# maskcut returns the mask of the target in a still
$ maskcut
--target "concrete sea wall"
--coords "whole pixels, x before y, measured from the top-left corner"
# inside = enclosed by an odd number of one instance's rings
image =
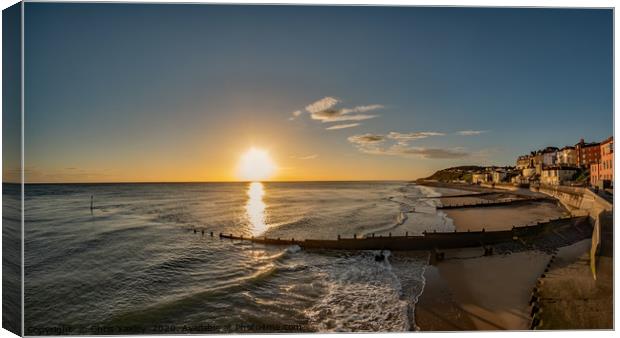
[[[592,273],[596,279],[596,256],[601,248],[601,242],[612,243],[612,239],[606,238],[601,238],[602,228],[609,228],[613,229],[613,224],[600,224],[603,222],[613,222],[613,218],[609,217],[613,212],[613,204],[593,192],[589,189],[580,187],[552,186],[547,186],[543,185],[537,188],[532,188],[533,191],[537,191],[553,197],[557,199],[570,211],[573,216],[587,216],[592,224],[593,228],[590,256],[590,262]]]

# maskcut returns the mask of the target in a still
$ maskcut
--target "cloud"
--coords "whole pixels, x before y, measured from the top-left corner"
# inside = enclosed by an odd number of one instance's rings
[[[349,142],[360,145],[373,144],[380,143],[384,141],[385,141],[385,137],[382,135],[367,133],[368,134],[355,135],[348,137]]]
[[[337,99],[332,97],[325,97],[305,107],[306,110],[311,113],[316,113],[322,111],[327,110],[331,108],[340,102],[341,101]]]
[[[297,110],[292,113],[292,116],[289,117],[288,120],[292,121],[294,120],[302,114],[302,111],[301,110]]]
[[[426,138],[430,136],[441,136],[445,135],[444,133],[436,132],[415,132],[407,133],[391,132],[386,136],[389,138],[394,140],[407,142]]]
[[[378,117],[378,115],[368,115],[364,114],[348,115],[343,115],[337,111],[336,113],[329,111],[325,111],[310,115],[315,120],[319,120],[324,123],[334,122],[353,121],[359,121],[366,120]]]
[[[349,124],[340,124],[331,126],[326,128],[326,130],[337,130],[342,129],[355,127],[360,125],[360,123],[353,123]]]
[[[384,106],[377,104],[356,106],[351,108],[334,108],[337,104],[341,103],[341,100],[330,96],[320,99],[306,106],[305,109],[310,115],[313,120],[317,120],[324,123],[350,121],[359,121],[366,120],[378,117],[378,115],[362,114],[372,111],[384,108]],[[293,112],[293,116],[288,119],[293,120],[301,115],[302,111],[298,110],[298,111]]]
[[[316,159],[318,156],[318,154],[310,154],[312,155],[302,156],[291,156],[292,158],[300,160],[309,160]]]
[[[457,148],[448,149],[440,148],[427,148],[410,146],[409,142],[431,136],[441,136],[446,134],[438,132],[417,132],[407,133],[391,132],[386,135],[366,133],[368,134],[354,135],[349,137],[348,141],[356,146],[359,151],[367,154],[396,156],[407,157],[420,157],[430,159],[448,159],[461,158],[470,155],[461,149]]]
[[[484,130],[464,130],[462,131],[458,131],[457,133],[458,135],[469,136],[479,135],[488,131]]]
[[[376,104],[374,105],[359,106],[352,108],[345,108],[341,109],[342,114],[357,113],[362,113],[375,110],[385,108],[383,107],[385,106]]]
[[[468,156],[469,154],[459,149],[426,148],[418,147],[412,147],[396,145],[389,148],[386,152],[386,154],[391,155],[397,155],[406,156],[410,155],[415,156],[420,156],[424,158],[433,159],[447,159],[462,158]]]

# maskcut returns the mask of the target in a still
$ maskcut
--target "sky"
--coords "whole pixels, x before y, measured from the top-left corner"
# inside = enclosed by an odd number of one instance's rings
[[[267,151],[277,168],[271,180],[407,180],[428,176],[438,169],[459,165],[514,165],[517,156],[542,147],[572,145],[580,140],[599,141],[613,134],[612,10],[554,9],[205,5],[25,3],[25,173],[27,182],[113,182],[236,181],[235,169],[244,153],[252,147]]]

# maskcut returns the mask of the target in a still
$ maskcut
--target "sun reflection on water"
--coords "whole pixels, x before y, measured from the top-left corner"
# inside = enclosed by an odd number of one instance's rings
[[[253,182],[248,187],[247,195],[249,196],[246,206],[246,212],[249,222],[252,227],[251,231],[254,236],[258,236],[268,229],[265,220],[265,213],[266,205],[263,201],[264,191],[263,184],[259,182]]]

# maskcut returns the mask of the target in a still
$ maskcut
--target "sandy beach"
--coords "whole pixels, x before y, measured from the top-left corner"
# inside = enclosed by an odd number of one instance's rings
[[[415,320],[420,330],[427,331],[472,330],[522,330],[529,329],[530,322],[528,301],[530,297],[531,289],[549,261],[550,255],[535,251],[527,251],[505,255],[483,256],[480,248],[452,250],[446,252],[446,260],[434,266],[428,267],[425,273],[426,285],[416,307]]]
[[[506,230],[510,229],[514,226],[522,226],[534,224],[537,222],[543,222],[560,217],[568,215],[568,212],[554,203],[537,201],[523,204],[480,208],[467,208],[447,209],[443,210],[452,221],[457,231],[478,230],[486,229],[487,231],[500,230]]]
[[[424,273],[425,287],[416,305],[415,320],[418,329],[425,331],[481,330],[526,330],[530,328],[531,322],[529,301],[532,289],[549,262],[552,254],[534,250],[484,256],[482,248],[445,250],[445,259],[428,267]],[[556,203],[548,201],[535,201],[518,204],[479,208],[460,208],[443,210],[453,223],[457,231],[478,230],[506,230],[516,226],[532,224],[567,215],[567,211]],[[449,197],[454,194],[442,194],[441,200],[442,204],[464,204],[513,198],[523,198],[522,194],[504,191],[495,191],[483,188],[469,187],[460,194],[474,194],[478,192],[486,192],[480,196]]]
[[[511,205],[503,205],[481,208],[472,208],[468,207],[442,210],[452,221],[457,231],[465,231],[470,230],[475,231],[484,229],[489,231],[510,229],[514,226],[522,226],[534,224],[569,215],[569,212],[558,203],[551,201],[533,201]],[[510,200],[517,200],[532,196],[530,191],[515,192],[471,186],[461,192],[461,194],[468,194],[469,196],[450,197],[458,193],[444,193],[441,188],[437,188],[442,194],[440,200],[442,205],[453,205]],[[476,196],[479,192],[481,196]]]

